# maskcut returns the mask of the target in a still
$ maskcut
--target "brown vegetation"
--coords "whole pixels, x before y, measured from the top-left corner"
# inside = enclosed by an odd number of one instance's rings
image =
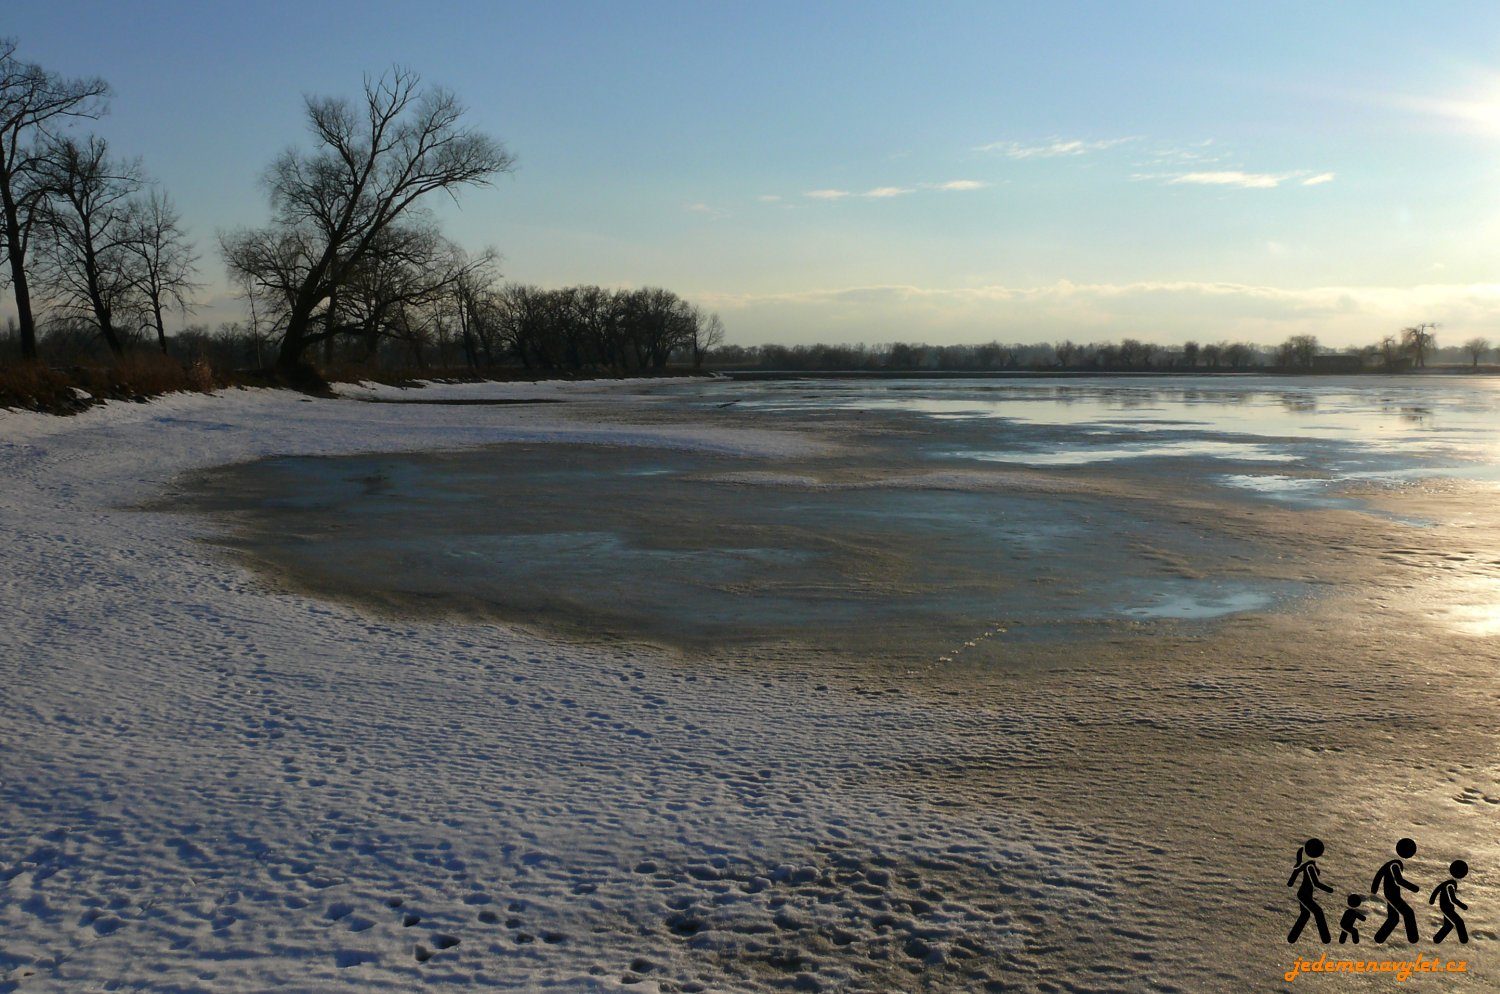
[[[17,362],[0,364],[0,407],[63,414],[76,413],[107,400],[144,401],[167,393],[187,391],[205,393],[235,384],[234,380],[201,359],[186,362],[152,353],[130,354],[115,362],[98,362],[61,369],[52,368],[38,362]]]

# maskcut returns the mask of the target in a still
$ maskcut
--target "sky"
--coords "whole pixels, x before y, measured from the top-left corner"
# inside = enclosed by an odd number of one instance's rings
[[[111,113],[92,127],[144,167],[177,202],[200,249],[206,290],[193,321],[213,324],[239,316],[217,252],[217,234],[268,218],[262,172],[281,149],[309,142],[301,111],[304,94],[357,96],[363,76],[398,63],[459,94],[472,124],[501,139],[518,160],[516,171],[436,212],[462,245],[498,249],[506,278],[545,285],[663,286],[722,314],[731,343],[1089,341],[1131,336],[1158,342],[1248,340],[1268,343],[1307,333],[1332,346],[1363,344],[1418,321],[1439,321],[1439,343],[1500,336],[1500,5],[1489,3],[1006,3],[536,3],[303,0],[299,3],[9,1],[0,15],[0,33],[18,39],[22,57],[68,75],[100,74],[114,86]]]

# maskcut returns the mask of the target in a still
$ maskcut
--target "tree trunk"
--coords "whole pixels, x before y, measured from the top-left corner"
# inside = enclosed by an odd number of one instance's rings
[[[288,317],[287,328],[280,347],[274,369],[283,374],[294,374],[302,365],[302,356],[307,344],[306,338],[311,320],[311,314],[315,303],[300,299],[294,305]]]
[[[91,269],[89,279],[93,309],[100,331],[113,355],[117,358],[123,357],[124,353],[123,343],[113,325],[111,313],[97,289],[97,277]]]
[[[11,270],[12,288],[18,313],[18,322],[23,360],[36,360],[38,356],[34,319],[25,268],[24,254],[21,245],[19,212],[11,193],[8,177],[0,177],[0,202],[3,206],[6,236],[6,248]]]
[[[168,355],[168,349],[167,342],[164,330],[164,322],[159,301],[152,300],[152,307],[155,326],[157,332],[159,345],[163,355]]]
[[[117,358],[123,357],[125,352],[122,341],[115,329],[107,310],[96,304],[96,313],[101,332],[111,353]]]
[[[332,365],[335,357],[335,335],[337,316],[337,292],[330,294],[325,316],[325,332],[327,336],[324,341],[324,361],[325,367]]]
[[[118,359],[124,356],[124,349],[123,344],[111,323],[108,319],[103,319],[101,326],[101,332],[111,353]]]
[[[472,371],[478,370],[479,364],[478,353],[470,325],[461,312],[460,317],[460,325],[462,345],[467,363]]]

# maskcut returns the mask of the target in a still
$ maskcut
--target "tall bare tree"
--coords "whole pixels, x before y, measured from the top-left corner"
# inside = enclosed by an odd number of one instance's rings
[[[1435,331],[1438,327],[1437,323],[1425,322],[1418,325],[1402,329],[1402,345],[1411,356],[1415,367],[1423,369],[1428,354],[1435,344]]]
[[[664,370],[673,353],[689,345],[696,326],[696,315],[688,304],[671,291],[656,287],[646,287],[627,293],[622,302],[628,342],[634,355],[636,369]]]
[[[305,110],[316,144],[312,150],[291,149],[278,158],[266,175],[273,216],[268,228],[231,234],[223,239],[223,251],[232,274],[270,289],[285,300],[284,334],[276,365],[284,374],[297,372],[319,311],[361,265],[382,234],[430,194],[443,191],[455,197],[460,187],[488,184],[496,174],[513,168],[514,158],[494,139],[460,125],[464,109],[452,93],[438,88],[422,90],[416,73],[397,67],[377,79],[366,79],[361,107],[341,98],[308,97]],[[290,271],[280,264],[261,270],[269,249],[275,262],[294,264]]]
[[[113,158],[104,139],[92,136],[80,142],[66,137],[52,141],[43,170],[48,196],[44,218],[48,263],[43,276],[61,303],[90,318],[114,355],[124,354],[121,320],[136,302],[136,259],[130,247],[134,235],[131,199],[143,184],[137,165]]]
[[[1249,366],[1254,358],[1256,352],[1244,342],[1228,343],[1222,347],[1222,358],[1229,365],[1231,369],[1238,370]]]
[[[1290,338],[1278,348],[1278,364],[1286,368],[1299,368],[1309,372],[1312,368],[1319,349],[1319,344],[1316,336],[1306,335],[1298,335]]]
[[[1386,371],[1394,371],[1397,367],[1400,359],[1401,345],[1393,335],[1384,335],[1376,345],[1383,367]]]
[[[1471,358],[1471,368],[1477,368],[1480,361],[1492,348],[1492,344],[1488,339],[1481,337],[1475,337],[1466,341],[1462,347],[1464,352]]]
[[[1181,352],[1182,360],[1183,364],[1190,370],[1196,369],[1202,350],[1199,344],[1195,341],[1188,341],[1183,344]]]
[[[445,310],[455,292],[466,286],[475,286],[479,274],[494,261],[490,251],[471,257],[445,238],[433,226],[392,225],[378,238],[340,292],[340,313],[348,320],[309,335],[309,342],[326,335],[347,334],[363,338],[366,357],[374,357],[381,337],[398,332],[409,339],[413,331],[431,328],[438,322],[419,320],[418,310]],[[458,318],[461,334],[465,326],[461,307]]]
[[[103,113],[109,86],[100,78],[64,78],[17,57],[18,43],[13,39],[0,37],[0,221],[9,268],[10,283],[16,305],[23,358],[36,359],[36,335],[28,269],[31,236],[46,193],[38,175],[49,141],[55,137],[59,127],[76,118],[94,118]]]
[[[190,297],[202,286],[193,279],[198,258],[181,224],[180,217],[166,194],[153,189],[149,194],[131,205],[127,237],[124,246],[131,259],[131,283],[139,297],[147,318],[156,333],[158,344],[163,353],[168,352],[164,324],[164,310],[173,306],[185,315],[191,310]]]
[[[456,314],[466,361],[472,370],[491,365],[495,362],[495,348],[499,331],[499,317],[494,288],[498,278],[497,265],[500,257],[492,250],[487,250],[477,259],[473,259],[456,249],[456,258],[464,263],[450,289],[450,302]]]
[[[696,312],[691,337],[691,349],[693,368],[700,369],[709,351],[721,345],[725,338],[725,328],[717,312],[705,315]]]

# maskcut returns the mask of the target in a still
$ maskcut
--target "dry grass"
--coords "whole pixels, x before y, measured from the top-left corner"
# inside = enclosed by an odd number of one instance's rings
[[[0,365],[0,407],[6,407],[62,413],[72,413],[89,406],[91,401],[79,396],[75,389],[76,382],[67,375],[35,362],[17,362]]]
[[[16,362],[0,364],[0,406],[62,414],[76,413],[105,400],[144,401],[163,394],[182,391],[209,392],[232,384],[231,378],[212,368],[206,360],[198,359],[188,363],[155,353],[136,353],[111,362],[56,369],[34,362]]]
[[[322,368],[305,365],[290,374],[273,370],[229,372],[212,364],[205,356],[186,361],[151,351],[136,351],[114,361],[98,361],[62,368],[36,362],[0,360],[0,407],[58,414],[73,414],[107,400],[145,401],[171,392],[209,392],[231,386],[282,387],[320,396],[332,396],[331,383],[369,381],[401,386],[417,386],[421,381],[466,382],[596,378],[609,375],[596,371],[566,373],[509,368],[490,368],[478,372],[465,368],[384,369],[372,364],[344,363]],[[650,375],[689,376],[701,373],[676,368]]]

